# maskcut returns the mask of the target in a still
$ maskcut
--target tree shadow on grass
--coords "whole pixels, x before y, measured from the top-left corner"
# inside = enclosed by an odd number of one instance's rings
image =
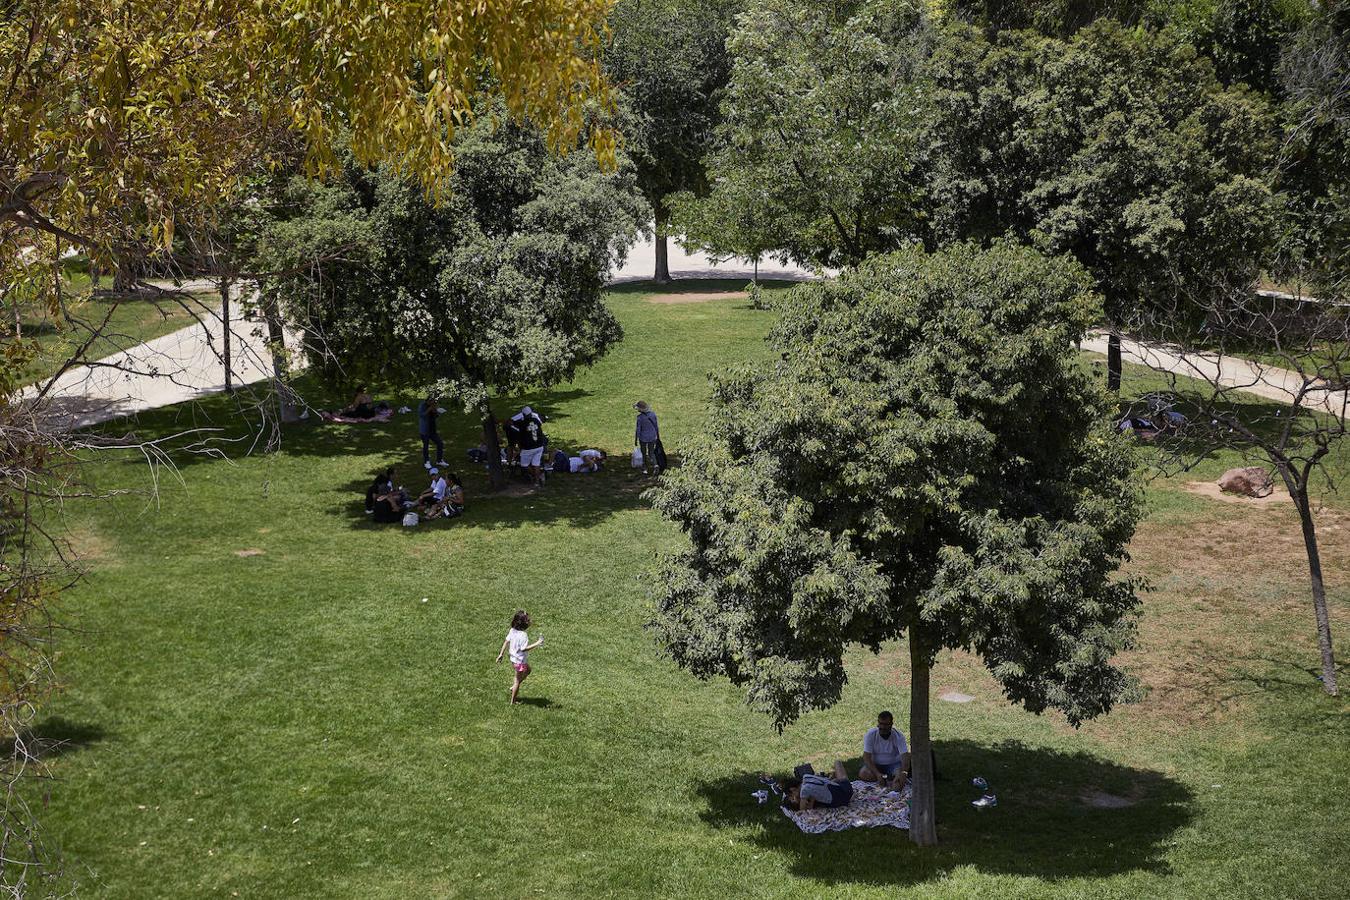
[[[58,716],[52,716],[35,725],[24,734],[23,739],[26,752],[44,761],[88,748],[104,739],[107,735],[101,727],[92,724],[77,722]],[[15,750],[13,738],[0,743],[0,752],[9,758]]]
[[[988,746],[964,740],[938,743],[937,758],[943,777],[937,784],[938,848],[924,849],[909,845],[907,835],[890,828],[860,829],[814,835],[803,834],[772,803],[760,807],[748,794],[760,787],[754,774],[735,775],[704,783],[697,788],[707,808],[700,816],[713,827],[741,829],[748,839],[789,856],[788,873],[838,885],[907,886],[944,878],[954,867],[967,866],[989,874],[1033,877],[1048,880],[1111,876],[1133,871],[1166,872],[1164,853],[1171,835],[1190,821],[1192,794],[1185,786],[1157,772],[1121,766],[1096,757],[1010,743]],[[977,811],[970,803],[982,794],[969,783],[974,776],[984,776],[999,799],[997,808]],[[845,763],[852,774],[857,772],[858,760]]]
[[[466,486],[466,509],[463,515],[450,519],[432,519],[406,530],[410,535],[445,529],[474,528],[501,529],[536,524],[567,524],[572,527],[590,527],[601,523],[616,513],[643,507],[642,493],[657,480],[632,476],[625,460],[621,458],[600,472],[588,474],[555,474],[548,477],[543,490],[531,490],[528,484],[511,480],[506,491],[495,494],[487,493],[487,477],[480,467],[468,466],[458,471]],[[397,524],[376,523],[364,511],[364,494],[369,482],[361,481],[334,488],[345,497],[331,508],[332,514],[349,520],[351,527],[357,530],[399,528]],[[396,467],[396,483],[402,483],[410,495],[418,495],[427,485],[430,479],[419,465]],[[470,469],[474,473],[472,479],[464,476]]]
[[[743,292],[751,282],[751,277],[740,278],[678,278],[668,283],[659,283],[649,279],[616,283],[607,288],[607,293],[619,295],[668,294],[730,292]],[[796,278],[786,278],[780,277],[759,279],[759,286],[765,290],[777,290],[788,289],[815,280],[807,276]]]

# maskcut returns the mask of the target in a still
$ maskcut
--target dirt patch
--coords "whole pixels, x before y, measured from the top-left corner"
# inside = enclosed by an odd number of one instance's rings
[[[1211,482],[1196,481],[1186,483],[1183,488],[1186,492],[1225,502],[1251,506],[1265,506],[1290,503],[1291,499],[1286,490],[1277,487],[1272,493],[1264,497],[1256,498],[1222,491],[1217,483]]]
[[[265,555],[265,551],[257,548],[248,548],[234,551],[235,555],[242,558],[255,557]]]
[[[98,533],[88,528],[72,530],[68,537],[68,548],[78,563],[96,562],[104,565],[110,561],[112,554],[112,546],[110,542]]]
[[[703,303],[718,300],[725,300],[746,299],[748,295],[743,291],[732,292],[728,291],[720,292],[692,292],[656,294],[648,296],[648,302],[663,305]]]

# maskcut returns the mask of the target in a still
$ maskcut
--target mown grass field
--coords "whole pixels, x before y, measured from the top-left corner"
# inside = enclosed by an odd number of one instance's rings
[[[679,535],[642,503],[643,482],[627,467],[634,399],[651,400],[673,452],[702,419],[708,373],[759,356],[771,316],[736,300],[657,305],[636,286],[611,296],[627,334],[622,346],[573,384],[509,400],[545,411],[555,443],[613,450],[616,464],[598,476],[556,476],[540,495],[481,499],[485,479],[468,467],[469,514],[410,530],[367,523],[359,493],[378,467],[394,463],[410,488],[424,481],[412,416],[381,426],[307,426],[288,432],[278,454],[178,458],[180,481],[161,470],[157,496],[143,458],[107,458],[91,469],[97,487],[141,492],[67,510],[74,545],[86,557],[90,577],[67,597],[59,670],[66,687],[41,720],[40,732],[65,740],[44,819],[74,881],[91,897],[392,897],[1345,897],[1350,871],[1341,850],[1350,844],[1350,703],[1321,695],[1300,542],[1291,509],[1226,503],[1184,492],[1184,481],[1216,476],[1232,459],[1208,459],[1197,472],[1155,483],[1131,564],[1152,580],[1131,665],[1151,690],[1147,697],[1075,732],[1056,716],[1036,717],[1006,705],[976,661],[955,653],[934,670],[934,686],[975,695],[968,705],[935,702],[941,848],[919,851],[893,830],[803,836],[772,808],[752,801],[753,772],[859,756],[862,733],[883,706],[907,722],[907,662],[902,647],[855,655],[845,701],[778,734],[726,683],[701,683],[660,658],[647,632],[646,569]],[[528,607],[545,639],[518,707],[506,705],[509,669],[493,661],[515,607]],[[1350,622],[1350,505],[1333,499],[1322,516],[1335,623]],[[236,429],[229,401],[141,416],[137,429],[145,437],[204,423]],[[458,463],[478,434],[464,417],[444,417],[447,456]],[[974,775],[993,783],[998,809],[972,809]],[[1126,392],[1154,386],[1130,372]]]

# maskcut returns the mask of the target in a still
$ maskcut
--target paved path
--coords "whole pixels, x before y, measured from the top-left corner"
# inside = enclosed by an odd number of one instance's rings
[[[217,308],[196,324],[66,373],[49,389],[45,414],[56,417],[67,427],[82,427],[137,412],[167,406],[224,391],[224,370],[220,355],[224,328]],[[269,379],[274,372],[261,322],[231,321],[232,383],[238,387]],[[737,260],[716,262],[701,254],[687,254],[672,241],[668,261],[673,278],[751,278],[754,265]],[[624,266],[613,275],[612,283],[626,283],[651,279],[655,265],[655,245],[649,241],[635,246]],[[812,277],[810,271],[766,260],[759,267],[760,278],[801,280]],[[183,283],[182,291],[212,290],[211,282]],[[23,392],[28,399],[36,395],[35,388]],[[287,335],[287,344],[294,346],[294,335]]]
[[[1146,366],[1156,371],[1196,379],[1211,386],[1211,391],[1218,387],[1240,391],[1282,403],[1290,403],[1305,386],[1304,378],[1294,372],[1238,357],[1195,353],[1182,354],[1164,346],[1152,345],[1122,339],[1122,357],[1124,361]],[[1321,410],[1339,418],[1346,418],[1349,397],[1346,390],[1335,391],[1313,388],[1301,402],[1304,408]],[[1107,334],[1094,331],[1082,344],[1082,350],[1103,354],[1107,353],[1108,343]]]
[[[49,392],[49,414],[61,417],[69,427],[80,427],[217,393],[224,389],[224,374],[220,354],[224,329],[216,309],[203,322],[137,346],[88,366],[76,367],[62,376]],[[1297,374],[1236,358],[1191,357],[1126,340],[1121,347],[1126,359],[1160,371],[1194,377],[1281,402],[1288,402],[1302,384]],[[273,374],[262,323],[235,320],[231,323],[233,384],[246,385],[265,380]],[[715,261],[702,254],[688,254],[672,241],[668,261],[673,278],[751,278],[754,266],[742,260]],[[656,253],[652,242],[635,245],[624,266],[613,274],[612,283],[629,283],[652,278]],[[760,278],[802,280],[816,276],[803,268],[767,260],[758,267]],[[1332,414],[1345,415],[1347,392],[1328,392],[1320,399]],[[1083,343],[1083,350],[1106,353],[1106,335],[1093,334]],[[209,282],[184,285],[189,290],[210,289]],[[287,335],[287,343],[293,345],[294,336]]]

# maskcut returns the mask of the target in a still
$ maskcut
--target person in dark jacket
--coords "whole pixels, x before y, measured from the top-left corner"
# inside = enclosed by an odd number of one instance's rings
[[[419,434],[421,438],[424,463],[424,468],[430,469],[432,465],[429,455],[429,444],[434,443],[437,449],[437,459],[435,466],[448,466],[444,458],[444,443],[437,430],[437,418],[439,414],[437,397],[433,394],[429,394],[426,398],[419,403],[417,410],[419,429]]]

